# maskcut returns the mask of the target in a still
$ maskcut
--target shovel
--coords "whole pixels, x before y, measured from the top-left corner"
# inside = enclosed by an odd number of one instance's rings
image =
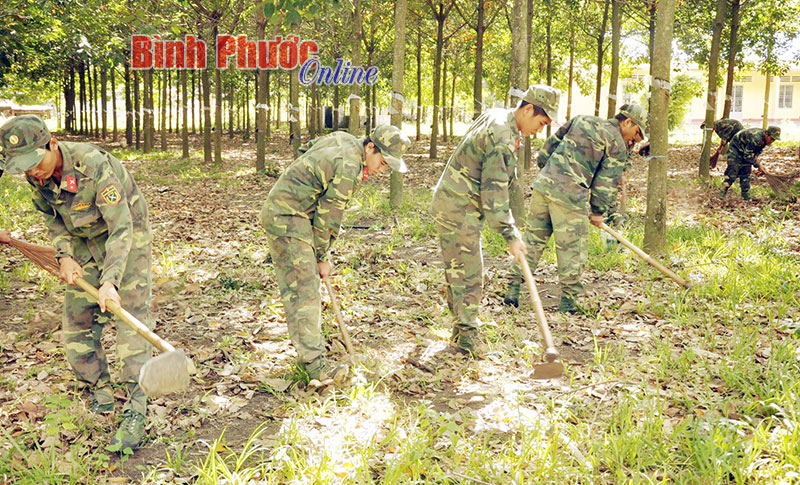
[[[324,280],[328,293],[330,297],[332,306],[334,310],[344,345],[348,354],[353,355],[354,352],[350,336],[345,324],[335,293],[329,279],[325,278]]]
[[[603,222],[599,227],[608,233],[626,247],[642,259],[648,263],[680,285],[688,289],[690,287],[689,283],[667,268],[635,245],[626,238]]]
[[[162,353],[146,362],[139,372],[139,385],[150,398],[182,390],[189,386],[189,375],[196,370],[194,364],[185,354],[182,350],[177,350],[169,343],[161,338],[132,315],[114,301],[109,301],[106,308],[132,328]],[[55,276],[59,276],[59,266],[55,259],[55,252],[53,248],[31,244],[12,238],[9,244],[17,249],[39,266]],[[75,283],[96,300],[98,299],[98,290],[83,278],[77,277]]]
[[[563,374],[563,365],[556,361],[559,355],[555,347],[548,325],[542,304],[533,278],[526,257],[522,256],[519,260],[529,292],[541,335],[546,344],[545,357],[546,363],[535,365],[534,370],[533,379],[551,379],[559,377]]]

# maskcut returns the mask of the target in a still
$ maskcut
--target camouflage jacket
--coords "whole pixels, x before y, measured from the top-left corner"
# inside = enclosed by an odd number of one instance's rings
[[[45,222],[58,257],[72,257],[82,266],[94,259],[101,271],[100,284],[109,281],[119,288],[131,249],[145,246],[152,241],[147,205],[134,180],[118,159],[99,148],[86,143],[65,142],[58,143],[63,159],[63,169],[60,185],[51,178],[41,186],[38,180],[28,176],[27,180],[32,187],[34,206],[45,215]]]
[[[543,169],[535,179],[532,187],[550,198],[576,210],[589,208],[594,214],[607,214],[614,205],[621,176],[628,167],[629,148],[622,137],[618,121],[614,119],[606,119],[590,116],[576,116],[560,128],[555,134],[548,138],[538,153],[538,166]]]
[[[434,217],[442,219],[452,218],[454,214],[475,211],[485,218],[491,228],[499,233],[509,242],[520,238],[510,209],[509,192],[509,184],[516,176],[517,153],[520,134],[516,124],[513,111],[499,108],[494,108],[487,111],[475,120],[449,159],[434,190],[432,209]]]
[[[733,119],[720,119],[714,123],[713,129],[717,134],[725,143],[729,143],[736,133],[745,128],[740,121]]]
[[[750,164],[756,167],[760,166],[755,159],[767,145],[765,137],[765,130],[758,128],[748,128],[740,131],[733,137],[728,154],[728,159],[729,163],[744,164]]]
[[[365,158],[362,138],[358,138],[346,132],[340,131],[312,140],[300,147],[298,158],[288,166],[270,191],[260,215],[262,225],[271,235],[297,238],[313,247],[318,261],[326,261],[328,251],[339,232],[344,211],[365,168]]]

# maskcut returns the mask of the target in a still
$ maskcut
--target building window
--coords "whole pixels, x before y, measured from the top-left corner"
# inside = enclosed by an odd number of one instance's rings
[[[752,76],[743,76],[741,80],[743,82],[752,82],[753,78]]]
[[[781,85],[779,90],[778,107],[780,109],[785,109],[792,108],[793,85]]]
[[[731,109],[732,112],[740,113],[742,112],[743,90],[743,85],[734,85],[733,90],[732,108]]]

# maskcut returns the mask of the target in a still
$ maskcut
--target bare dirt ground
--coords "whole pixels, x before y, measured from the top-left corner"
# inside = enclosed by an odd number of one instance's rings
[[[126,162],[149,202],[155,235],[155,331],[187,352],[199,367],[190,392],[158,399],[150,403],[147,443],[130,458],[99,461],[98,469],[113,481],[138,481],[146,471],[165,462],[166,454],[200,458],[224,430],[226,446],[233,448],[245,441],[259,424],[267,422],[267,436],[276,433],[294,405],[318,398],[321,391],[305,387],[294,378],[294,353],[288,341],[278,292],[258,216],[263,201],[276,178],[254,174],[254,143],[227,137],[222,168],[206,167],[196,160],[176,171],[172,162],[136,160]],[[391,219],[378,217],[385,229],[344,231],[333,260],[340,272],[358,258],[357,272],[368,288],[350,288],[344,275],[337,285],[359,353],[358,375],[381,382],[400,403],[431,400],[438,409],[477,406],[486,397],[512,389],[528,389],[530,407],[542,405],[537,395],[557,396],[568,390],[566,381],[540,382],[531,380],[530,356],[540,352],[538,335],[528,303],[515,312],[501,305],[509,258],[487,256],[483,314],[487,325],[497,327],[498,338],[484,360],[474,361],[443,354],[450,325],[441,291],[443,280],[436,238],[396,245],[390,257],[379,249],[391,233]],[[114,417],[97,418],[83,408],[90,395],[77,384],[64,358],[59,339],[61,289],[52,290],[53,298],[43,298],[38,277],[22,281],[12,277],[9,290],[0,296],[0,363],[4,368],[0,391],[0,425],[11,436],[39,436],[26,444],[30,449],[79,444],[101,450],[114,429]],[[596,345],[621,345],[632,359],[662,319],[647,308],[649,299],[677,288],[652,271],[587,271],[584,278],[590,296],[598,301],[596,316],[565,317],[551,312],[551,325],[569,374],[579,384]],[[715,189],[692,182],[700,147],[688,146],[670,150],[669,217],[684,220],[717,213],[720,227],[740,225],[759,210],[797,211],[799,205],[770,200],[745,205],[735,193],[722,200]],[[453,144],[445,144],[437,160],[428,160],[425,139],[413,145],[407,187],[433,187]],[[642,216],[648,164],[638,156],[629,175],[630,212]],[[541,264],[535,276],[547,311],[552,311],[559,301],[554,263]],[[768,149],[761,161],[772,171],[792,174],[800,168],[794,148]],[[47,399],[54,395],[67,396],[74,404],[62,404],[75,418],[57,434],[47,433],[46,417],[59,408]],[[268,158],[278,170],[290,163],[288,141],[280,135],[270,143]],[[640,289],[647,278],[661,279],[653,294],[645,295]],[[14,253],[2,270],[10,273],[26,261]],[[113,349],[113,331],[104,335],[106,349]],[[322,310],[330,329],[336,328],[327,307]],[[395,266],[400,260],[411,268],[402,276]],[[344,351],[335,337],[330,338],[333,352]],[[762,176],[755,175],[753,186],[766,186]],[[388,193],[388,177],[376,182]],[[724,168],[723,160],[712,175],[719,176]],[[591,398],[597,390],[589,386],[584,393]],[[171,150],[179,140],[170,138]],[[118,413],[124,396],[119,393]],[[194,474],[188,469],[182,480]],[[165,481],[181,478],[165,475]]]

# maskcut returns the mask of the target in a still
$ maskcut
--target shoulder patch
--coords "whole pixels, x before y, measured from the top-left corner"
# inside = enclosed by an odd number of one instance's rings
[[[121,199],[121,196],[116,186],[110,185],[104,189],[101,193],[102,198],[110,205],[114,205],[119,203]]]

